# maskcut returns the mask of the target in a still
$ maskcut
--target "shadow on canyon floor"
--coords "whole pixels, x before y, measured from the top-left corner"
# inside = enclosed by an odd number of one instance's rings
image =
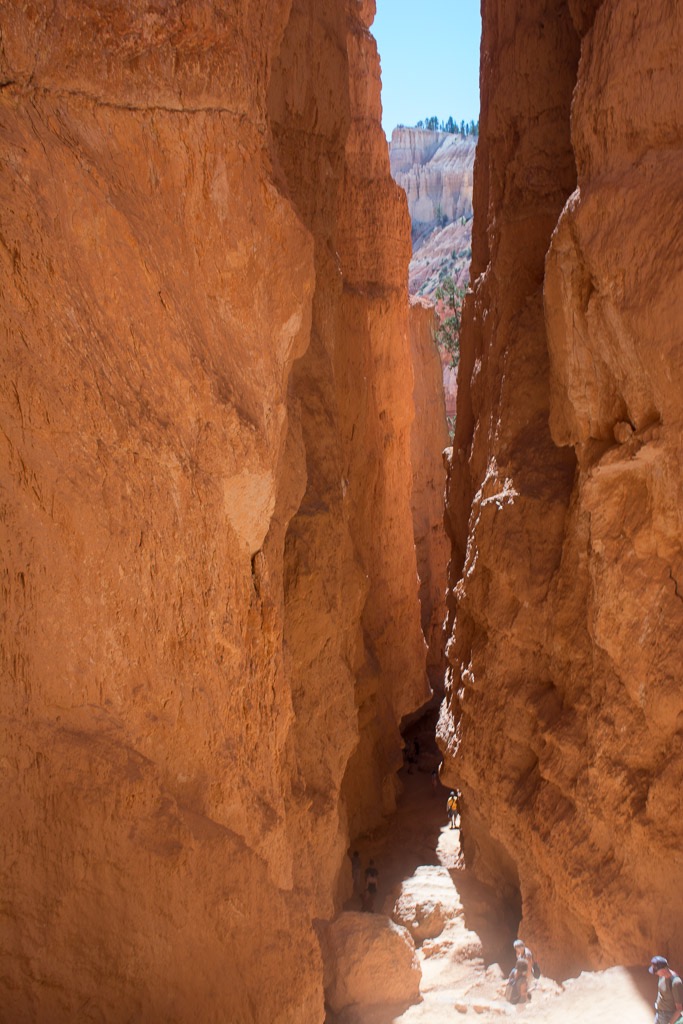
[[[439,850],[439,843],[447,826],[446,805],[449,790],[439,782],[434,786],[432,772],[438,768],[441,758],[434,739],[437,710],[411,727],[406,737],[408,750],[417,739],[420,753],[416,763],[407,763],[399,774],[402,789],[395,814],[385,825],[358,839],[354,846],[360,853],[363,871],[372,857],[380,873],[379,890],[375,908],[389,916],[403,881],[411,877],[419,866],[444,864],[444,852]],[[485,964],[500,963],[505,968],[512,967],[512,942],[515,937],[518,920],[502,905],[493,890],[479,882],[465,866],[458,842],[447,858],[447,867],[461,898],[465,926],[480,937]],[[345,904],[345,910],[360,910],[360,898],[354,897]]]
[[[394,1004],[351,1006],[337,1016],[328,1014],[327,1024],[444,1024],[465,1014],[485,1024],[492,1024],[511,1015],[539,1024],[550,1024],[559,1017],[595,1024],[616,1013],[624,1024],[647,1024],[657,990],[645,967],[628,968],[616,966],[603,972],[587,972],[562,984],[545,977],[533,982],[531,1003],[512,1007],[504,998],[505,978],[512,965],[512,943],[518,923],[514,908],[501,906],[491,889],[478,882],[463,863],[459,832],[448,828],[446,813],[447,790],[438,783],[435,789],[431,774],[440,757],[433,743],[433,723],[423,722],[411,727],[409,740],[418,739],[420,750],[418,764],[406,765],[400,774],[402,790],[394,816],[381,828],[357,840],[353,847],[359,851],[363,869],[373,857],[380,874],[376,911],[390,915],[403,883],[414,884],[416,876],[432,897],[443,883],[444,868],[451,880],[461,908],[436,939],[418,943],[417,954],[422,972],[419,1001],[407,1007]],[[358,896],[346,903],[346,910],[361,909]],[[543,950],[536,950],[542,963]]]

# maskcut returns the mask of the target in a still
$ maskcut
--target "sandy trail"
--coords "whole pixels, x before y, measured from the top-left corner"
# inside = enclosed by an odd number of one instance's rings
[[[460,852],[459,831],[449,829],[446,819],[446,791],[440,784],[434,793],[430,773],[437,758],[423,755],[419,768],[401,773],[404,789],[395,816],[385,829],[375,832],[357,844],[364,868],[372,856],[381,874],[376,909],[390,916],[402,885],[418,898],[438,895],[448,907],[448,922],[439,936],[417,945],[422,974],[421,1001],[409,1008],[385,1005],[348,1010],[328,1023],[333,1024],[443,1024],[454,1021],[498,1022],[515,1019],[543,1024],[560,1019],[585,1024],[599,1024],[616,1019],[622,1024],[650,1024],[656,985],[644,966],[632,969],[617,965],[603,972],[586,973],[560,984],[543,977],[533,982],[531,1002],[514,1007],[504,999],[505,979],[513,964],[512,946],[514,922],[504,920],[486,888],[477,883],[464,866]],[[350,901],[345,909],[359,910],[358,899]],[[534,950],[542,968],[543,950]]]

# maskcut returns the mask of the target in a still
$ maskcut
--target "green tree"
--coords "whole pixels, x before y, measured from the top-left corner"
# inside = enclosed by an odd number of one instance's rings
[[[457,285],[454,279],[449,276],[442,280],[435,292],[435,296],[443,305],[443,310],[440,321],[435,333],[435,339],[438,347],[450,355],[450,367],[456,368],[459,361],[459,335],[461,324],[461,312],[465,289]]]

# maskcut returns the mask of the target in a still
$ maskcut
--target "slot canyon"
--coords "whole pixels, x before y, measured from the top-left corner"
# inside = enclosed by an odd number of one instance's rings
[[[428,710],[435,724],[443,785],[461,790],[462,853],[468,872],[543,954],[545,973],[560,981],[583,970],[643,964],[659,952],[683,969],[683,678],[683,205],[682,6],[675,0],[482,0],[481,119],[474,167],[472,257],[460,339],[455,435],[449,440],[432,310],[408,298],[411,226],[406,195],[393,180],[381,117],[380,57],[371,33],[375,0],[52,0],[9,0],[0,10],[0,309],[2,313],[0,424],[2,877],[0,1023],[317,1024],[333,1020],[331,953],[353,885],[348,851],[391,821],[401,800],[405,735]]]

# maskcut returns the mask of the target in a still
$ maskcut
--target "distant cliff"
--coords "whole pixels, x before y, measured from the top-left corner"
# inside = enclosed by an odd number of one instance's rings
[[[396,128],[392,134],[390,149],[390,165],[393,178],[406,192],[413,229],[414,240],[434,228],[464,217],[469,220],[472,216],[473,164],[477,138],[413,128]]]
[[[473,168],[477,138],[442,132],[400,127],[393,131],[390,147],[390,165],[393,178],[406,193],[412,226],[413,252],[409,274],[409,291],[432,299],[442,276],[447,272],[461,283],[467,283],[471,249]]]
[[[413,253],[409,268],[409,291],[411,295],[434,301],[437,288],[447,274],[461,286],[467,286],[471,259],[472,217],[472,186],[477,137],[415,128],[398,127],[393,131],[390,146],[390,167],[393,178],[406,193],[411,218]],[[455,416],[457,386],[455,371],[450,364],[450,354],[441,352],[447,417]]]

